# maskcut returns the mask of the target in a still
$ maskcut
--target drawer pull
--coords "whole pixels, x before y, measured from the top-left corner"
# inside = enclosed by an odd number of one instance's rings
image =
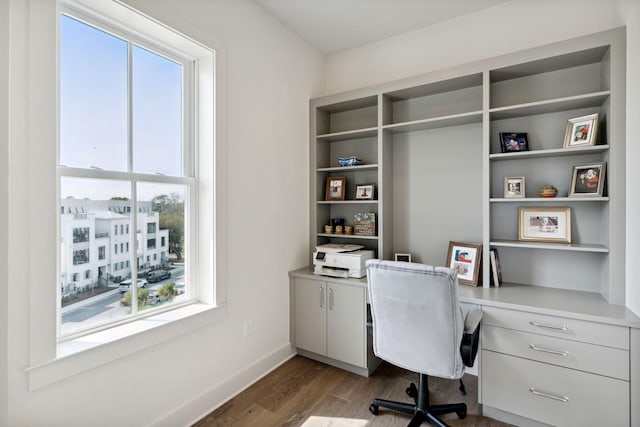
[[[550,399],[559,401],[564,402],[569,402],[569,398],[565,396],[560,396],[552,394],[539,391],[532,387],[531,388],[530,386],[529,391],[535,395],[548,398]]]
[[[533,344],[529,344],[529,348],[535,351],[537,351],[559,355],[564,357],[568,357],[570,352],[566,351],[562,351],[544,348],[545,347],[539,347]]]
[[[544,324],[533,321],[529,321],[529,324],[533,326],[551,329],[556,330],[560,330],[566,332],[570,330],[569,327],[565,326],[559,326]]]

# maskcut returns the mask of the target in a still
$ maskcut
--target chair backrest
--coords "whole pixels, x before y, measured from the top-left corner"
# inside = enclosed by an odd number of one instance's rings
[[[366,262],[368,278],[368,288],[372,314],[374,353],[380,358],[393,364],[419,373],[446,378],[460,378],[464,372],[464,367],[460,352],[460,348],[464,327],[464,320],[459,303],[457,273],[452,269],[414,263],[372,260]]]

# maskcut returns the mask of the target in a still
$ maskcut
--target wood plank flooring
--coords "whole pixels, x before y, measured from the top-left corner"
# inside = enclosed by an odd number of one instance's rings
[[[295,356],[231,400],[196,423],[194,427],[262,426],[313,427],[384,427],[406,426],[410,420],[409,416],[381,408],[377,417],[370,413],[368,409],[373,397],[410,402],[404,391],[412,381],[417,383],[419,375],[383,362],[370,378],[366,378],[299,356]],[[462,421],[454,414],[442,416],[443,420],[452,426],[503,427],[509,425],[481,416],[481,408],[477,403],[477,378],[466,374],[463,379],[468,396],[461,396],[458,390],[459,381],[430,378],[431,403],[446,403],[465,402],[468,407],[468,416]]]

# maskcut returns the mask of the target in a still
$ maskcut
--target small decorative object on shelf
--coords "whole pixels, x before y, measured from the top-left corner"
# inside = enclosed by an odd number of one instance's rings
[[[499,258],[497,249],[491,247],[490,252],[490,260],[492,276],[493,282],[495,287],[499,287],[502,282],[502,278]]]
[[[345,177],[337,177],[331,176],[327,178],[326,185],[326,190],[325,201],[342,201],[345,197],[345,193],[346,181]]]
[[[343,226],[341,225],[339,225],[335,227],[335,233],[338,234],[343,234]]]
[[[333,232],[333,226],[331,225],[326,225],[324,226],[325,234],[332,234]]]
[[[376,213],[356,213],[354,216],[354,234],[362,236],[376,236]]]
[[[528,207],[519,207],[519,241],[526,241],[552,242],[561,243],[571,243],[571,227],[570,208],[566,207],[552,208]]]
[[[509,132],[500,132],[501,151],[504,153],[507,152],[529,151],[528,142],[527,133]]]
[[[348,235],[349,235],[353,234],[353,227],[348,225],[345,225],[344,228],[344,233]]]
[[[469,243],[465,243],[450,241],[447,257],[447,266],[457,271],[458,279],[458,283],[468,285],[477,286],[479,282],[479,272],[481,263],[482,249],[482,244]]]
[[[369,184],[365,185],[358,185],[356,189],[356,194],[355,196],[356,200],[373,200],[374,198],[374,185],[372,184]]]
[[[411,262],[411,254],[405,253],[396,253],[394,257],[395,261],[406,262]]]
[[[525,177],[504,177],[504,198],[525,198]]]
[[[574,166],[569,194],[570,197],[602,197],[603,195],[606,167],[605,161],[587,165]]]
[[[540,197],[547,198],[552,198],[557,196],[557,190],[554,186],[550,185],[546,185],[541,188],[539,193]]]
[[[356,166],[362,164],[362,160],[358,158],[355,156],[350,156],[348,157],[340,157],[338,158],[338,162],[341,167],[354,166]]]
[[[596,141],[598,127],[599,115],[596,114],[580,117],[568,120],[563,148],[569,148],[595,145]]]

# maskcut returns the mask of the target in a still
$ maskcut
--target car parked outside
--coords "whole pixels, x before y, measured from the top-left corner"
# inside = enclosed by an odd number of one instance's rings
[[[151,272],[147,274],[147,280],[151,283],[157,282],[168,278],[171,277],[171,272],[166,270],[156,270]]]
[[[158,291],[152,290],[149,294],[147,298],[147,305],[156,305],[160,304],[168,299],[167,297],[159,294]]]
[[[120,293],[124,293],[130,290],[131,285],[132,283],[132,279],[128,279],[123,281],[119,283],[119,289]],[[140,288],[145,288],[148,284],[147,280],[142,279],[138,279],[137,282],[137,287]]]

